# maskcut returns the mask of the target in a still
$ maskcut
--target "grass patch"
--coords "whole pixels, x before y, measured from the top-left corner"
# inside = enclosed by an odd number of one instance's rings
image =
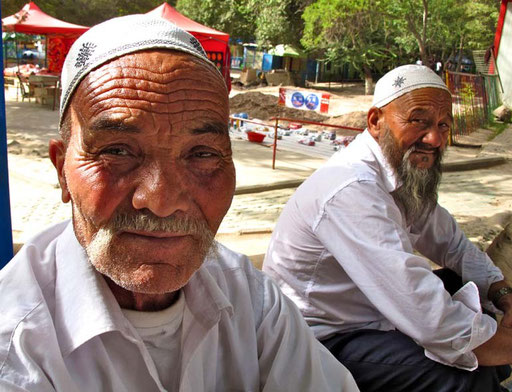
[[[485,129],[487,129],[493,131],[493,135],[490,136],[489,139],[490,140],[494,139],[497,135],[501,134],[510,124],[510,123],[499,122],[495,120],[494,116],[491,116],[491,117],[485,127]]]

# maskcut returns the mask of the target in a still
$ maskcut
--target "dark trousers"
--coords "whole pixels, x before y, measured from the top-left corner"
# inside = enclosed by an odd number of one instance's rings
[[[440,364],[427,358],[424,354],[424,348],[419,346],[409,337],[398,331],[359,330],[347,333],[338,334],[321,341],[329,350],[352,374],[361,391],[366,392],[378,391],[383,392],[464,392],[468,391],[483,392],[503,391],[499,383],[510,375],[510,366],[486,367],[482,366],[471,372]],[[452,294],[461,286],[460,278],[449,270],[442,270],[436,274],[445,282],[446,289]]]

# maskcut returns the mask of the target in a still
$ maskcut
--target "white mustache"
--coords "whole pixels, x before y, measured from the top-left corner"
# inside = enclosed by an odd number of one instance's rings
[[[166,217],[159,217],[152,214],[144,213],[119,213],[114,216],[108,224],[106,228],[110,229],[116,232],[131,230],[135,231],[156,232],[178,233],[186,235],[191,235],[198,236],[206,234],[213,235],[206,223],[202,220],[194,217],[186,216],[177,216],[173,215]]]

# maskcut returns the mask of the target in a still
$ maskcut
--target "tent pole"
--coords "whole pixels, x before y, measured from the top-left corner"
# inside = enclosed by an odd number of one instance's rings
[[[48,62],[47,64],[48,58],[48,34],[46,34],[45,37],[45,68],[48,69]]]
[[[19,71],[19,64],[18,47],[18,43],[17,34],[15,30],[14,34],[15,38],[15,48],[16,58],[17,70]]]

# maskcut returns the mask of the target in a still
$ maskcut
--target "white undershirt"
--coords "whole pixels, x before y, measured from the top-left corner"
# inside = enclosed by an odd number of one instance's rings
[[[161,311],[147,312],[122,309],[125,316],[137,330],[155,364],[162,385],[169,391],[174,391],[179,389],[181,358],[181,329],[185,304],[184,296],[180,291],[178,299],[173,305]]]

